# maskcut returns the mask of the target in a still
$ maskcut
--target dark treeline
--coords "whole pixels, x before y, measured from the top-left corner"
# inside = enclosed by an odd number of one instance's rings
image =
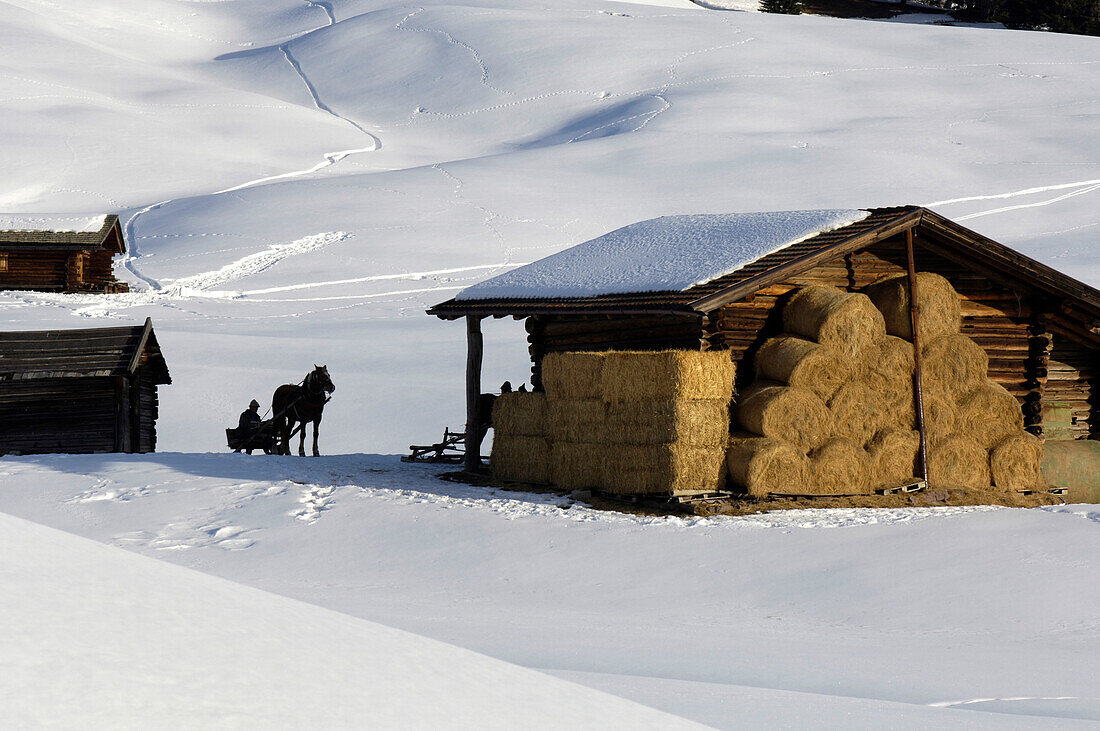
[[[921,4],[939,7],[951,12],[958,20],[982,22],[999,22],[1011,29],[1037,30],[1100,36],[1100,0],[922,0]],[[801,0],[761,0],[760,9],[767,12],[788,13],[799,13],[803,10]]]
[[[1100,0],[931,0],[930,4],[938,5],[950,11],[960,20],[989,21],[999,22],[1012,29],[1045,30],[1056,32],[1092,35],[1100,35]]]

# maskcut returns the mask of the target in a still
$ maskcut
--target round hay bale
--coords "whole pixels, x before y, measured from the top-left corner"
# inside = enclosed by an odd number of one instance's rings
[[[913,479],[915,472],[915,463],[919,447],[919,432],[907,429],[890,428],[879,431],[866,447],[871,459],[872,487],[895,487]]]
[[[727,466],[730,480],[750,495],[765,498],[770,492],[802,492],[806,491],[809,474],[809,460],[805,454],[794,446],[780,440],[743,433],[738,433],[731,437],[727,454]]]
[[[912,343],[899,337],[887,335],[873,349],[868,360],[868,373],[876,374],[887,381],[903,385],[907,384],[911,386],[914,372],[914,349]]]
[[[1019,402],[1002,386],[991,381],[986,381],[966,395],[959,405],[956,423],[956,431],[966,434],[984,448],[989,449],[1006,437],[1022,431],[1023,427],[1023,413]]]
[[[988,451],[977,442],[964,433],[955,433],[930,446],[928,457],[929,483],[932,488],[965,489],[987,489],[991,484],[991,477]]]
[[[1028,432],[1021,432],[1007,437],[999,442],[991,452],[990,463],[993,483],[996,487],[1006,490],[1032,489],[1042,485],[1041,470],[1044,448],[1043,441]]]
[[[925,431],[929,444],[934,444],[946,438],[956,431],[956,426],[958,419],[958,412],[956,406],[946,395],[933,392],[923,392],[923,404]],[[910,420],[915,427],[915,415]]]
[[[838,288],[821,285],[811,285],[803,288],[790,299],[783,309],[783,322],[785,331],[805,336],[834,349],[854,363],[865,360],[869,350],[886,335],[885,325],[882,315],[867,296],[862,294],[846,292]]]
[[[823,443],[832,432],[831,414],[823,401],[811,391],[767,381],[758,381],[749,388],[737,404],[737,419],[742,428],[752,433],[777,439],[793,444],[805,452]]]
[[[841,437],[834,437],[812,452],[810,458],[812,477],[811,481],[813,494],[842,494],[865,493],[870,489],[871,475],[871,457],[861,446]]]
[[[952,334],[938,337],[927,342],[922,342],[922,376],[925,389],[945,393],[952,399],[957,401],[980,385],[985,379],[988,368],[988,356],[984,349],[962,334]]]
[[[948,280],[939,275],[928,272],[917,272],[919,318],[919,336],[923,343],[943,335],[958,333],[961,327],[961,310],[959,296]],[[907,273],[888,277],[869,286],[866,291],[873,303],[883,313],[887,333],[912,341],[912,334],[908,280]]]
[[[847,439],[862,447],[881,429],[892,422],[889,404],[879,397],[874,389],[865,381],[859,380],[845,383],[828,402],[828,408],[832,416],[833,435]]]
[[[798,336],[785,335],[767,339],[757,352],[754,360],[755,372],[757,377],[811,390],[824,400],[828,400],[853,374],[852,364],[838,352],[816,342]]]

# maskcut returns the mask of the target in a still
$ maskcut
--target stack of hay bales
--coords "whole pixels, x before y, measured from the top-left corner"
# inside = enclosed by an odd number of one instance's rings
[[[498,480],[537,483],[550,483],[551,447],[547,432],[547,399],[544,393],[514,392],[500,395],[495,401],[492,414],[494,434],[490,462],[493,477]]]
[[[708,492],[721,488],[725,477],[724,461],[729,431],[729,406],[733,389],[734,367],[727,351],[707,353],[691,351],[629,352],[573,352],[548,354],[541,363],[545,394],[511,394],[499,398],[494,413],[495,434],[492,462],[495,477],[552,483],[563,489],[596,488],[619,494]],[[523,414],[528,414],[532,422],[521,424]],[[530,450],[530,456],[520,458],[521,450]]]
[[[1023,431],[1024,420],[1020,403],[1004,388],[988,378],[988,356],[982,348],[960,332],[962,323],[960,298],[947,279],[933,273],[917,273],[924,412],[928,449],[929,483],[934,487],[985,489],[992,486],[1005,491],[1039,486],[1042,441]],[[898,274],[869,286],[867,294],[884,315],[888,333],[911,342],[912,335],[907,276]],[[911,406],[907,412],[910,424],[916,424]],[[912,386],[905,390],[905,399],[912,401]]]
[[[601,488],[612,493],[624,494],[712,492],[724,486],[726,447],[729,435],[729,406],[733,391],[734,365],[728,351],[658,351],[654,352],[610,352],[605,359],[602,382],[602,395],[607,407],[606,435],[608,447]]]
[[[751,495],[764,496],[772,492],[815,494],[865,493],[873,488],[896,486],[913,477],[919,441],[915,420],[913,384],[914,361],[907,281],[904,275],[886,278],[868,288],[866,295],[818,285],[806,286],[792,297],[783,312],[784,334],[766,341],[755,355],[755,380],[737,402],[737,420],[743,431],[732,437],[727,460],[731,480]],[[945,278],[924,272],[918,275],[924,411],[931,485],[944,487],[1020,489],[1038,484],[1042,442],[1023,431],[1023,416],[1018,402],[1002,387],[987,378],[988,357],[982,348],[961,333],[960,297]]]
[[[834,287],[814,285],[803,288],[790,299],[783,312],[784,334],[766,341],[755,355],[755,379],[737,402],[737,419],[742,431],[732,437],[727,462],[732,481],[751,495],[764,496],[772,492],[815,494],[864,493],[899,471],[910,441],[903,433],[904,420],[895,385],[912,375],[911,355],[907,363],[902,348],[887,338],[883,317],[867,296],[843,291]]]

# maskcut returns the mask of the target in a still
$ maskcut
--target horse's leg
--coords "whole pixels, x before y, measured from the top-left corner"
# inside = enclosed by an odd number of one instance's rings
[[[320,456],[318,445],[318,441],[319,425],[321,421],[320,415],[313,423],[314,428],[313,431],[313,456]]]
[[[305,450],[304,446],[306,435],[306,430],[308,425],[308,421],[303,420],[301,423],[301,430],[299,436],[299,447],[298,452],[299,456],[305,456]]]

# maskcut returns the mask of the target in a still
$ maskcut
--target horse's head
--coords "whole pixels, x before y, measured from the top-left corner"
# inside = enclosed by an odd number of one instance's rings
[[[323,365],[319,366],[315,364],[314,369],[310,374],[310,378],[316,386],[325,392],[330,393],[335,391],[335,386],[331,380],[327,369],[327,365]]]

